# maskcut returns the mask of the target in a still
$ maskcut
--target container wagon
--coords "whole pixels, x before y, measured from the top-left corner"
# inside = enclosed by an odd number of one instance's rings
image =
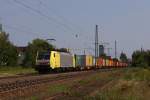
[[[98,58],[97,62],[98,68],[102,68],[103,66],[103,58]]]
[[[90,69],[94,66],[93,61],[94,63],[93,58],[93,56],[89,55],[75,55],[75,66],[79,69],[83,70],[84,69]]]

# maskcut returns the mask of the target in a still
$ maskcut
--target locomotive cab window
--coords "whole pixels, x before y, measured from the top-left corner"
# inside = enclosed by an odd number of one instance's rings
[[[36,59],[41,60],[46,60],[50,59],[50,55],[49,52],[41,52],[38,54],[38,58]]]

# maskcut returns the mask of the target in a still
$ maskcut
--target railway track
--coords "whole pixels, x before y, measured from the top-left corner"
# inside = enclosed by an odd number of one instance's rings
[[[11,91],[23,88],[25,88],[36,85],[43,84],[50,82],[61,80],[70,78],[79,76],[84,75],[91,73],[90,71],[87,71],[83,72],[74,72],[68,73],[58,74],[52,75],[54,74],[50,75],[42,75],[29,77],[29,76],[25,78],[24,78],[21,76],[22,77],[17,77],[15,80],[14,76],[12,80],[4,79],[2,79],[4,80],[0,82],[0,94],[2,93]],[[93,71],[92,71],[93,73],[95,72]],[[24,79],[20,79],[21,78],[22,78]]]
[[[0,77],[0,81],[2,79],[10,79],[23,77],[35,76],[39,75],[36,73],[31,73],[27,74],[19,74],[11,76],[4,76]]]
[[[94,73],[98,71],[101,72],[108,71],[117,70],[115,69],[100,69],[98,70],[91,70],[87,71],[71,72],[67,73],[53,74],[44,75],[30,76],[31,75],[27,76],[20,76],[19,78],[19,76],[15,78],[16,77],[11,78],[9,77],[5,79],[1,79],[0,84],[0,94],[4,94],[6,91],[8,94],[9,90],[10,92],[16,90],[22,89],[24,88],[28,88],[32,86],[40,85],[41,84],[45,84],[47,83],[61,80],[70,79],[74,77],[79,77],[83,75],[88,75]]]

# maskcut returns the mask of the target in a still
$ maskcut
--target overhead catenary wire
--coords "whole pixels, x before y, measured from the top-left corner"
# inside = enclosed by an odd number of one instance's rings
[[[18,0],[14,0],[15,2],[16,3],[24,7],[37,14],[41,16],[42,17],[44,18],[42,19],[47,19],[48,21],[47,22],[51,24],[50,22],[55,22],[53,23],[57,24],[57,27],[61,28],[65,31],[64,32],[70,31],[72,35],[73,33],[74,37],[79,38],[77,37],[81,38],[80,35],[82,35],[78,33],[83,33],[85,32],[77,32],[77,33],[73,31],[75,30],[71,27],[70,28],[70,24],[69,27],[66,23],[63,23],[57,20],[57,19],[50,16],[46,14],[38,9],[35,8],[24,2]],[[73,25],[70,21],[68,21],[63,17],[60,15],[58,15],[59,17],[60,18],[64,21],[68,23]],[[84,41],[88,40],[87,39],[87,35],[83,34],[86,35],[82,37],[85,38]],[[42,2],[39,3],[44,6]],[[84,43],[85,45],[85,42]]]
[[[65,29],[70,30],[70,31],[73,31],[73,28],[70,27],[70,25],[67,25],[68,24],[62,23],[57,20],[55,18],[53,18],[43,13],[39,10],[34,8],[24,3],[17,0],[14,0],[15,2],[25,7],[25,8],[29,9],[37,13],[41,16],[45,17],[46,18],[49,20],[54,22],[62,26],[61,27],[65,27]],[[71,22],[67,20],[63,16],[57,14],[58,17],[64,20],[65,22],[67,22],[73,25]],[[39,1],[40,2],[40,5],[43,5],[44,7],[46,6],[45,4],[44,5],[42,1]],[[76,35],[76,32],[74,32],[75,34],[74,35]],[[55,14],[56,14],[56,11]],[[53,12],[54,13],[54,12]],[[80,28],[81,29],[81,28]],[[72,33],[73,33],[73,32]],[[77,34],[78,34],[78,33]]]
[[[60,21],[63,21],[68,24],[65,25],[69,25],[69,27],[73,29],[74,33],[73,31],[74,34],[73,34],[75,38],[81,38],[79,39],[83,38],[85,39],[82,39],[84,43],[83,42],[84,46],[85,46],[87,38],[89,38],[87,34],[86,36],[86,33],[89,33],[84,30],[82,29],[84,28],[82,28],[78,25],[75,24],[60,14],[60,12],[55,10],[50,7],[48,7],[45,3],[40,0],[38,0],[39,4],[39,8],[41,9],[41,7],[46,8],[43,10],[47,10],[48,8],[48,13],[50,11],[56,16],[60,19],[62,20]]]
[[[44,18],[58,25],[56,26],[59,27],[63,28],[63,29],[65,32],[68,31],[72,32],[72,29],[68,26],[65,24],[60,22],[54,18],[50,16],[49,16],[46,14],[45,14],[39,10],[32,7],[18,0],[14,0],[14,2],[20,5],[21,5],[26,8],[38,14]]]
[[[31,35],[36,34],[40,34],[37,32],[33,32],[26,29],[24,29],[14,26],[16,27],[9,25],[5,24],[1,24],[6,28],[16,30],[20,32],[26,33],[29,34],[33,34]]]
[[[88,35],[85,34],[89,32],[87,32],[82,28],[80,26],[73,23],[69,20],[60,14],[60,12],[55,10],[48,6],[43,2],[40,0],[38,0],[39,4],[38,7],[39,5],[39,9],[40,9],[44,8],[44,12],[46,10],[48,10],[49,13],[50,11],[56,16],[60,19],[62,19],[60,20],[64,22],[68,24],[66,25],[68,25],[74,30],[76,34],[74,34],[75,38],[85,38],[83,39],[84,41],[83,40],[84,44],[83,42],[84,46],[88,46],[87,47],[90,45],[87,45],[87,38],[89,38]]]
[[[82,28],[78,25],[77,25],[74,23],[73,23],[69,20],[60,14],[60,12],[56,11],[57,10],[53,11],[55,10],[49,7],[47,7],[47,5],[40,0],[37,1],[39,1],[39,5],[41,8],[41,6],[47,9],[44,9],[47,10],[48,9],[50,11],[63,21],[66,23],[68,23],[71,28],[74,29],[76,29],[74,30],[78,32],[79,33],[88,33],[84,31],[86,30],[82,30],[84,29]],[[80,30],[80,31],[79,32],[79,30]]]
[[[70,25],[66,25],[68,24],[58,22],[56,19],[46,15],[47,14],[42,13],[41,11],[30,6],[18,0],[14,0],[15,2],[25,7],[26,8],[27,8],[35,12],[48,19],[52,21],[55,21],[57,23],[70,30],[72,30],[70,27]],[[54,11],[50,8],[53,13],[55,13],[55,15],[56,15],[60,18],[66,22],[68,22],[68,23],[73,25],[71,26],[76,26],[81,30],[83,31],[83,29],[73,23],[72,23],[63,16],[62,16]],[[40,5],[44,6],[42,7],[48,7],[40,0],[39,1]],[[82,33],[88,33],[86,32],[79,32]],[[80,34],[75,34],[75,36],[78,35]]]

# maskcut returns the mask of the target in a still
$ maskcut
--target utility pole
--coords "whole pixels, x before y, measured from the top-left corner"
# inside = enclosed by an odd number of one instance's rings
[[[2,29],[2,24],[0,22],[0,34],[3,30]]]
[[[0,34],[3,30],[1,18],[0,16]]]
[[[95,67],[96,65],[96,64],[98,56],[98,25],[96,25],[95,36]]]
[[[115,58],[117,58],[117,41],[115,39]]]
[[[86,53],[85,52],[85,48],[84,51],[84,56]]]
[[[143,52],[143,46],[141,44],[141,52]]]

